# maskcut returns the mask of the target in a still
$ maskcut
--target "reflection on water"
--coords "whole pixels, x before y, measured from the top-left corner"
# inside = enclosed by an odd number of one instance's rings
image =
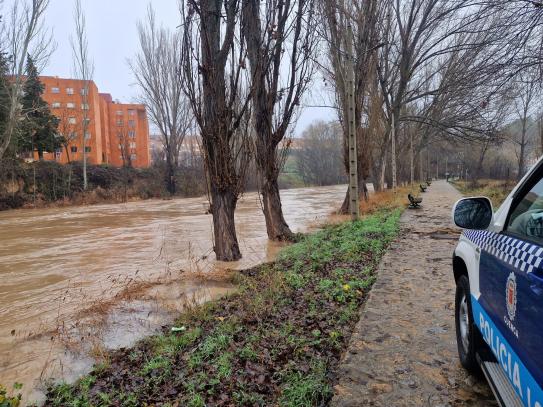
[[[236,223],[243,259],[235,263],[222,263],[213,261],[211,234],[211,215],[206,215],[207,203],[205,198],[178,199],[166,201],[147,201],[123,204],[51,209],[8,211],[0,214],[0,383],[10,384],[17,380],[24,383],[27,393],[40,375],[70,378],[87,369],[93,360],[71,351],[70,339],[84,337],[97,338],[109,348],[128,346],[143,335],[154,332],[175,314],[189,297],[201,301],[223,295],[230,287],[226,284],[195,282],[190,272],[215,273],[229,269],[240,269],[273,259],[282,244],[268,242],[258,196],[252,193],[243,196],[236,213]],[[342,201],[345,186],[282,190],[283,207],[287,221],[294,231],[302,232],[324,220]],[[83,347],[92,354],[94,343]],[[140,287],[127,293],[126,287]],[[82,349],[79,344],[74,349]]]

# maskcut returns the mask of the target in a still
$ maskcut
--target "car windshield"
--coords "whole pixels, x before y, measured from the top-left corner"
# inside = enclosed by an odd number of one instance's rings
[[[526,194],[512,212],[509,220],[508,231],[519,235],[526,236],[538,239],[543,239],[543,179],[540,179],[538,183]]]

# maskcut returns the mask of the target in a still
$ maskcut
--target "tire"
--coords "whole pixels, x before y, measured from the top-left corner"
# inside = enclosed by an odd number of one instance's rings
[[[456,335],[459,358],[462,365],[469,373],[478,373],[480,368],[476,358],[476,353],[480,344],[480,336],[476,326],[473,324],[473,319],[469,281],[467,275],[461,275],[457,282],[455,301],[455,319]]]

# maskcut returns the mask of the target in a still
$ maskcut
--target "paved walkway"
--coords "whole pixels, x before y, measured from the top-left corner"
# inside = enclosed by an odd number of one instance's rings
[[[441,406],[497,406],[485,381],[467,375],[458,362],[454,325],[454,301],[455,289],[451,266],[451,258],[459,232],[451,223],[451,207],[461,194],[443,180],[432,184],[423,196],[423,208],[419,210],[407,210],[401,218],[401,236],[384,257],[378,272],[378,278],[363,310],[348,350],[341,363],[339,371],[340,380],[336,387],[332,406],[340,407],[355,406]]]

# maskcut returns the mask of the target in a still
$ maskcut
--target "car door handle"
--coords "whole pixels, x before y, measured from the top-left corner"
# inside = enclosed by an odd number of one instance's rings
[[[527,273],[528,279],[531,283],[530,288],[534,293],[538,295],[542,295],[543,293],[543,277],[541,277],[533,273]]]

